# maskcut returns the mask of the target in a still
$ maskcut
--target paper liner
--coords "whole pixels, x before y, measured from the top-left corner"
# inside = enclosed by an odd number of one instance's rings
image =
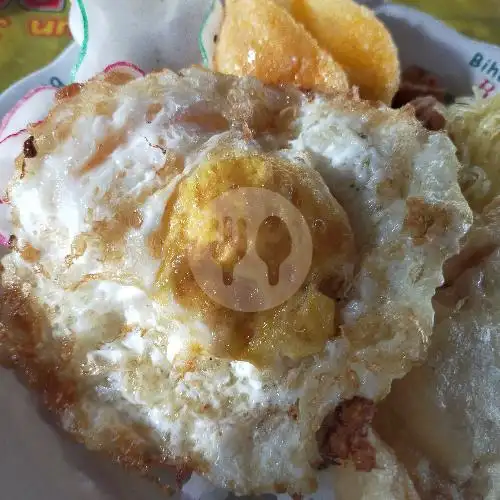
[[[177,70],[189,65],[199,63],[200,59],[197,37],[203,18],[206,14],[210,0],[148,0],[146,9],[143,2],[128,0],[108,0],[104,3],[100,0],[74,0],[70,17],[70,29],[77,34],[76,39],[81,41],[81,48],[73,73],[73,78],[77,81],[83,81],[104,70],[106,66],[118,60],[126,60],[140,67],[147,72],[166,67]],[[75,9],[79,11],[78,16]]]

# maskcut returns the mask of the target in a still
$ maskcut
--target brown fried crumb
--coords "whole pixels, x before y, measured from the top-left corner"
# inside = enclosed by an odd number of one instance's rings
[[[9,238],[8,243],[8,247],[11,249],[15,249],[17,241],[17,237],[15,235],[11,235]]]
[[[186,465],[176,468],[176,483],[179,488],[180,488],[189,480],[191,476],[193,471],[192,468],[191,468]]]
[[[417,66],[411,66],[404,71],[402,75],[402,79],[400,87],[393,100],[392,107],[399,108],[420,97],[433,96],[438,102],[447,103],[453,99],[443,86],[440,83],[437,76]]]
[[[24,141],[23,149],[23,153],[25,158],[33,158],[37,156],[37,151],[35,147],[34,138],[35,137],[31,136],[29,138]]]
[[[369,427],[374,417],[375,411],[375,406],[373,402],[361,397],[355,397],[338,405],[334,412],[326,418],[318,434],[320,453],[323,459],[323,465],[339,464],[350,459],[358,471],[371,471],[376,465],[376,453],[367,436]]]
[[[289,417],[294,420],[298,420],[299,413],[298,406],[297,404],[294,404],[289,407],[288,412]]]
[[[414,108],[416,117],[429,131],[435,131],[444,130],[446,123],[446,121],[443,115],[437,110],[436,106],[438,102],[433,96],[418,97],[409,103]]]
[[[355,435],[352,442],[353,448],[352,455],[351,457],[356,470],[364,472],[370,472],[376,465],[376,454],[375,450],[366,438],[365,436]]]
[[[310,91],[308,91],[304,92],[307,102],[311,103],[313,102],[315,97],[314,93]]]

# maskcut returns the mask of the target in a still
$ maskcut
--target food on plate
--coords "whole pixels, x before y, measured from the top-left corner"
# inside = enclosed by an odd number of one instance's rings
[[[461,174],[461,183],[464,193],[473,209],[480,213],[496,196],[500,195],[500,138],[498,134],[500,119],[500,94],[484,99],[476,97],[462,98],[446,110],[447,126],[448,133],[457,146],[459,159],[465,168]]]
[[[446,121],[438,102],[432,95],[424,97],[417,97],[409,103],[415,110],[415,115],[417,118],[428,130],[437,131],[445,129]]]
[[[446,123],[444,104],[451,104],[455,99],[439,82],[439,78],[435,75],[417,66],[412,66],[403,71],[401,84],[397,92],[392,101],[392,107],[397,109],[409,104],[415,109],[415,113],[417,117],[427,129],[436,131],[445,129]]]
[[[421,367],[415,368],[403,379],[395,382],[387,399],[380,405],[376,419],[376,427],[385,441],[394,448],[398,457],[409,471],[423,500],[439,497],[464,499],[475,498],[494,500],[499,498],[500,472],[500,327],[500,194],[496,180],[499,164],[495,151],[499,145],[493,129],[498,119],[498,96],[487,99],[460,99],[445,111],[449,133],[455,142],[463,165],[460,174],[460,181],[465,197],[474,210],[474,222],[463,241],[460,253],[447,261],[444,267],[445,285],[438,290],[434,299],[436,315],[435,326],[427,359]]]
[[[271,0],[227,0],[225,4],[225,14],[215,51],[214,69],[221,72],[241,76],[249,75],[254,76],[268,84],[296,84],[302,89],[326,91],[346,91],[348,87],[348,79],[343,69],[318,43],[306,30],[302,25],[298,24],[288,12]]]
[[[392,101],[392,107],[399,108],[412,101],[419,98],[427,98],[432,97],[442,104],[451,104],[455,99],[440,82],[438,76],[418,66],[411,66],[402,71],[400,86]]]
[[[120,460],[145,470],[160,463],[177,466],[181,478],[194,469],[216,485],[241,493],[286,492],[299,495],[315,491],[321,469],[341,466],[384,482],[402,473],[370,431],[374,405],[388,394],[393,379],[402,377],[424,357],[433,324],[432,295],[442,281],[442,262],[457,252],[459,242],[471,223],[471,213],[457,183],[458,164],[451,140],[444,134],[425,131],[410,109],[395,110],[351,96],[300,92],[294,87],[267,87],[255,78],[227,76],[194,67],[177,74],[167,70],[126,82],[121,78],[96,79],[60,92],[57,103],[43,122],[29,126],[30,137],[16,162],[16,173],[7,191],[13,214],[12,252],[3,259],[2,326],[0,333],[1,354],[20,368],[60,418],[61,425],[89,447],[107,451]],[[246,290],[254,291],[260,272],[235,273],[242,259],[297,252],[301,258],[277,276],[296,275],[305,264],[307,270],[294,296],[266,310],[240,308]],[[291,234],[305,224],[309,235],[289,240],[279,225],[252,231],[247,190],[265,191],[259,210],[276,194],[284,205],[272,214],[283,218],[293,209],[303,215],[287,226]],[[193,268],[208,251],[207,267],[220,267],[216,278],[227,287],[241,278],[243,288],[234,288],[235,305],[231,308],[207,297],[207,281],[197,279]],[[227,193],[237,197],[238,237],[221,225],[218,200]],[[313,248],[310,263],[306,259],[308,240]]]
[[[389,104],[398,89],[400,80],[400,69],[397,49],[388,30],[371,10],[351,0],[292,0],[290,11],[297,22],[301,23],[318,42],[347,73],[350,84],[359,87],[360,96],[365,99],[380,100]]]
[[[406,105],[410,105],[415,109],[415,113],[417,117],[427,129],[436,131],[443,130],[446,126],[446,112],[445,105],[449,105],[454,102],[455,97],[447,91],[445,87],[441,85],[437,76],[432,73],[417,66],[410,66],[403,72],[400,87],[392,101],[392,107],[398,109]]]
[[[460,98],[453,106],[440,110],[446,118],[446,129],[457,148],[457,153],[462,165],[459,175],[459,182],[463,193],[477,218],[459,255],[455,256],[446,263],[445,269],[447,281],[451,281],[467,268],[478,263],[493,250],[492,245],[499,245],[500,241],[497,237],[496,219],[498,214],[497,208],[500,197],[500,184],[497,179],[500,169],[500,144],[496,130],[500,115],[500,96],[496,95],[486,99],[477,97]]]
[[[312,89],[324,91],[342,91],[348,84],[358,86],[361,97],[390,103],[399,85],[399,62],[395,45],[388,31],[369,9],[350,0],[230,0],[225,2],[225,13],[215,50],[214,69],[230,74],[255,76],[267,83],[294,83],[304,89]]]

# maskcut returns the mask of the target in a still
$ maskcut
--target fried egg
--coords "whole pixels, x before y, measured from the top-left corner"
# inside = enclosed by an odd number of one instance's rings
[[[409,109],[391,110],[383,104],[364,102],[354,95],[304,94],[295,89],[267,87],[253,79],[225,76],[194,68],[177,74],[167,70],[134,80],[118,73],[62,89],[55,107],[42,123],[33,125],[8,193],[13,215],[12,252],[3,259],[3,322],[0,336],[3,355],[20,367],[59,416],[62,426],[91,448],[107,451],[121,461],[145,469],[158,464],[174,465],[180,473],[193,469],[215,484],[240,494],[273,492],[310,493],[316,489],[320,465],[357,462],[348,442],[343,452],[331,451],[326,460],[317,440],[325,418],[349,400],[377,402],[387,394],[394,379],[404,376],[425,354],[433,322],[432,295],[442,281],[442,262],[457,251],[459,241],[471,223],[471,214],[457,183],[458,162],[447,135],[425,131]],[[229,308],[212,299],[189,265],[209,249],[217,267],[237,269],[242,253],[231,238],[212,245],[218,234],[217,210],[211,202],[230,190],[256,189],[274,193],[298,210],[310,236],[294,240],[300,258],[284,273],[294,277],[305,264],[306,270],[293,296],[270,308]],[[277,226],[264,233],[263,241],[249,231],[244,252],[279,259],[294,247]],[[250,287],[262,269],[255,258],[243,281]],[[238,216],[254,205],[243,196],[234,210]]]

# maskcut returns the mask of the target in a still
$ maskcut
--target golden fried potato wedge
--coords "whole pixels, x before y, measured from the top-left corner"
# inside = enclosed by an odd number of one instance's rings
[[[341,66],[325,51],[321,49],[315,39],[299,24],[295,21],[289,12],[271,0],[227,0],[225,18],[215,53],[215,69],[221,72],[240,76],[252,75],[269,84],[289,83],[298,85],[302,89],[311,89],[323,91],[345,91],[349,88],[347,76]]]
[[[291,13],[295,20],[302,24],[318,42],[321,47],[329,52],[335,61],[341,64],[348,76],[350,83],[359,87],[361,98],[379,100],[389,104],[399,86],[400,72],[397,50],[389,32],[371,10],[350,0],[292,0],[291,5]]]

